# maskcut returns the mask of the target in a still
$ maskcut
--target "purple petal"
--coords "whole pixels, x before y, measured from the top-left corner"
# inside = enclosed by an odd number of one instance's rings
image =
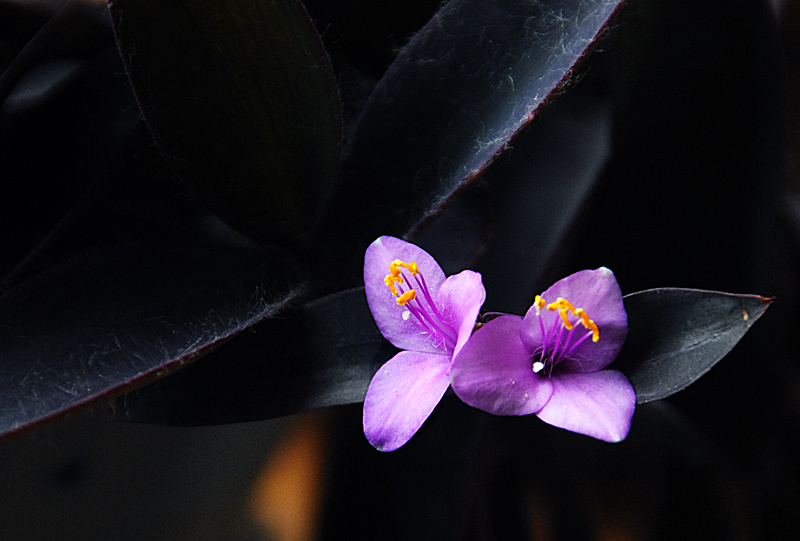
[[[578,346],[570,357],[559,364],[559,369],[576,372],[595,372],[608,366],[618,355],[627,334],[627,315],[625,311],[621,291],[612,271],[602,267],[595,270],[586,270],[575,273],[555,283],[541,295],[547,303],[554,302],[559,296],[569,301],[577,308],[583,308],[591,319],[598,325],[600,337],[598,343],[588,339]],[[541,316],[536,316],[536,310],[533,306],[527,313],[522,327],[521,338],[529,351],[535,351],[542,343],[541,329],[539,317],[543,320],[545,328],[548,332],[555,320],[560,317],[557,311],[541,310]],[[584,333],[585,327],[576,325],[575,332]]]
[[[446,355],[404,351],[397,354],[380,368],[371,381],[364,401],[363,418],[364,432],[369,442],[379,451],[392,451],[403,445],[414,435],[436,406],[449,386],[448,369],[450,365],[450,356]]]
[[[619,442],[628,435],[636,402],[635,392],[631,384],[621,372],[614,370],[604,370],[592,373],[561,373],[550,378],[554,387],[552,396],[547,404],[537,413],[538,417],[548,424],[609,442]]]
[[[438,300],[442,307],[444,316],[452,325],[458,336],[458,340],[453,355],[457,354],[472,334],[480,309],[486,296],[480,273],[466,270],[447,278],[441,288]]]
[[[369,306],[378,328],[385,338],[398,348],[409,350],[436,353],[442,353],[443,349],[427,334],[414,324],[412,317],[404,321],[402,315],[406,308],[397,304],[396,298],[385,284],[384,279],[390,272],[389,267],[392,261],[399,259],[407,263],[416,262],[424,277],[430,291],[435,300],[445,280],[444,273],[433,257],[419,247],[397,238],[385,236],[379,238],[368,247],[365,256],[364,272],[365,290]]]
[[[456,394],[467,404],[496,415],[526,415],[540,410],[547,402],[554,390],[550,380],[532,372],[532,357],[519,339],[522,317],[507,315],[494,319],[475,332],[455,358],[450,373],[451,383]]]

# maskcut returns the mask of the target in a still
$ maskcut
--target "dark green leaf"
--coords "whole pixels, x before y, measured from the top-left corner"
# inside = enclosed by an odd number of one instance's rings
[[[109,397],[172,372],[244,328],[284,308],[295,293],[290,289],[291,277],[282,258],[263,251],[180,241],[145,243],[93,253],[37,275],[0,297],[0,436],[66,412],[83,404]]]
[[[340,132],[338,101],[331,68],[321,42],[300,3],[293,0],[242,0],[219,2],[212,0],[114,0],[109,3],[119,47],[137,98],[160,149],[188,185],[222,216],[248,233],[261,237],[295,237],[308,231],[327,201],[338,160]]]
[[[629,322],[629,333],[622,351],[615,364],[630,380],[636,391],[638,404],[665,398],[687,387],[708,371],[732,349],[767,308],[773,300],[755,295],[737,295],[711,291],[670,288],[660,288],[631,294],[624,298]]]

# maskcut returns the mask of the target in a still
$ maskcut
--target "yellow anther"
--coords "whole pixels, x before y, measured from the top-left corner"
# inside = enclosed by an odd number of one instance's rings
[[[548,310],[554,311],[559,309],[563,310],[567,310],[575,315],[576,310],[572,304],[568,300],[558,297],[556,301],[552,303],[550,303],[547,307]]]
[[[397,290],[394,285],[395,282],[404,283],[402,276],[396,276],[391,274],[386,276],[384,280],[385,284],[389,287],[393,295],[397,296],[399,294]]]
[[[390,271],[391,275],[395,276],[399,276],[400,272],[399,267],[405,268],[410,271],[412,275],[416,275],[419,271],[418,266],[415,262],[406,263],[398,259],[390,263]]]
[[[598,342],[600,337],[599,334],[599,330],[597,326],[592,319],[587,321],[583,321],[584,326],[588,329],[592,331],[593,334],[592,339],[593,342]]]
[[[581,324],[593,333],[593,337],[592,338],[593,342],[599,341],[599,330],[597,326],[594,321],[590,319],[587,313],[581,308],[580,308],[575,311],[575,315],[581,318]]]
[[[556,301],[551,303],[546,306],[548,310],[554,311],[558,310],[566,328],[570,331],[574,329],[574,324],[568,320],[568,312],[580,318],[580,323],[588,330],[592,331],[592,341],[595,342],[599,341],[599,331],[598,327],[593,320],[589,318],[588,314],[581,308],[576,309],[568,300],[559,297]],[[544,307],[545,303],[544,299],[540,296],[536,296],[534,304],[540,309]]]
[[[564,323],[565,328],[570,331],[574,329],[574,325],[569,321],[567,314],[567,308],[562,308],[559,312],[560,315]]]
[[[412,289],[404,293],[397,298],[396,301],[398,305],[405,305],[409,301],[415,299],[416,295],[416,291]]]
[[[574,329],[574,324],[568,320],[567,312],[575,313],[575,308],[570,302],[560,297],[556,301],[547,305],[547,309],[553,311],[558,310],[566,328],[570,331]]]

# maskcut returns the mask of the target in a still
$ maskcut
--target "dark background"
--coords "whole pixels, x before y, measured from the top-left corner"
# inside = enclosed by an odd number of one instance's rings
[[[767,313],[720,364],[682,393],[638,408],[628,440],[614,446],[548,427],[534,418],[495,418],[465,406],[449,394],[409,444],[389,455],[376,452],[363,438],[359,403],[324,409],[310,425],[305,414],[271,420],[204,427],[167,426],[119,422],[142,403],[143,417],[189,418],[206,396],[220,396],[230,420],[260,419],[246,393],[257,393],[264,350],[291,359],[298,340],[258,341],[272,331],[257,328],[227,342],[226,329],[201,322],[216,338],[211,353],[185,368],[176,365],[141,402],[104,399],[7,438],[0,446],[0,537],[6,539],[290,539],[294,535],[266,520],[252,502],[292,501],[294,490],[316,494],[306,511],[286,519],[313,524],[312,535],[326,539],[792,539],[800,534],[798,476],[800,401],[797,294],[800,235],[800,8],[799,2],[631,0],[621,8],[592,51],[491,165],[452,198],[441,214],[409,233],[451,272],[467,267],[481,271],[489,295],[484,310],[523,313],[536,293],[572,271],[603,266],[613,269],[625,294],[656,287],[688,287],[777,297]],[[218,239],[255,242],[213,215],[213,206],[182,185],[153,142],[130,87],[103,5],[77,1],[65,13],[62,1],[23,2],[0,0],[0,165],[7,192],[0,200],[2,292],[18,306],[48,306],[42,272],[132,243],[164,242],[163,253],[200,223]],[[305,4],[330,56],[338,87],[345,145],[369,93],[402,48],[439,8],[439,2],[309,2]],[[319,436],[299,443],[321,467],[281,466],[296,475],[272,501],[254,497],[292,439],[310,432]],[[343,255],[342,266],[299,271],[309,285],[292,289],[299,299],[359,286],[360,276]],[[274,250],[264,273],[282,284],[299,282],[292,265],[305,250],[290,240]],[[181,274],[197,265],[190,250],[164,286],[164,304],[178,304],[195,286]],[[221,250],[219,282],[249,284],[249,276],[228,269],[241,260]],[[294,304],[272,298],[290,330]],[[136,261],[156,267],[169,256],[151,250]],[[61,385],[65,381],[44,355],[41,369]],[[363,254],[357,234],[336,240]],[[97,292],[86,305],[103,306],[105,293]],[[0,388],[12,390],[25,383],[5,378]]]

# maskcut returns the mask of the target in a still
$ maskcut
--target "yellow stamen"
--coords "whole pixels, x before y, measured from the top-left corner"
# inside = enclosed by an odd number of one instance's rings
[[[416,291],[412,289],[397,297],[396,301],[398,305],[405,305],[409,301],[415,299],[416,295]]]
[[[566,328],[570,331],[574,329],[574,324],[569,321],[567,313],[568,312],[580,318],[580,323],[588,330],[592,331],[592,341],[595,342],[599,341],[599,331],[598,327],[593,320],[589,318],[588,314],[581,308],[576,309],[568,300],[559,297],[556,301],[551,303],[546,306],[548,310],[554,311],[558,310]],[[544,299],[540,296],[536,296],[534,304],[539,308],[543,307],[545,303]]]
[[[598,342],[600,337],[599,330],[597,326],[592,319],[587,322],[583,322],[584,326],[588,329],[592,331],[593,334],[592,339],[593,342]]]
[[[562,308],[559,312],[560,315],[563,321],[565,328],[570,331],[574,329],[574,325],[569,320],[567,314],[567,308]]]
[[[385,277],[384,282],[389,288],[394,296],[401,295],[397,300],[398,304],[403,305],[409,300],[414,299],[416,294],[410,295],[413,291],[400,295],[394,284],[397,283],[404,283],[399,266],[410,271],[412,275],[416,275],[419,271],[417,264],[414,262],[406,263],[398,259],[390,263],[390,274]],[[400,301],[404,298],[403,302]]]
[[[555,302],[551,303],[547,306],[547,309],[553,311],[558,310],[566,328],[570,331],[574,329],[574,324],[569,321],[567,313],[568,311],[574,314],[575,310],[574,306],[568,301],[560,297]]]
[[[390,274],[386,276],[384,280],[385,284],[389,287],[393,295],[397,296],[399,294],[397,290],[394,285],[395,282],[402,283],[404,282],[402,276]]]
[[[544,298],[538,295],[536,295],[535,299],[534,304],[538,309],[542,309],[546,307],[546,302]]]
[[[547,308],[552,311],[559,310],[557,309],[567,310],[574,314],[576,310],[572,304],[568,300],[558,297],[556,301],[548,305]]]
[[[399,276],[400,272],[399,267],[405,268],[410,271],[412,275],[416,275],[419,271],[418,266],[415,262],[406,263],[396,258],[390,265],[390,269],[391,275],[395,276]]]
[[[575,315],[581,318],[581,322],[587,329],[592,331],[593,333],[592,341],[595,342],[599,341],[599,330],[597,326],[594,321],[590,319],[587,313],[581,308],[580,308],[575,311]]]

